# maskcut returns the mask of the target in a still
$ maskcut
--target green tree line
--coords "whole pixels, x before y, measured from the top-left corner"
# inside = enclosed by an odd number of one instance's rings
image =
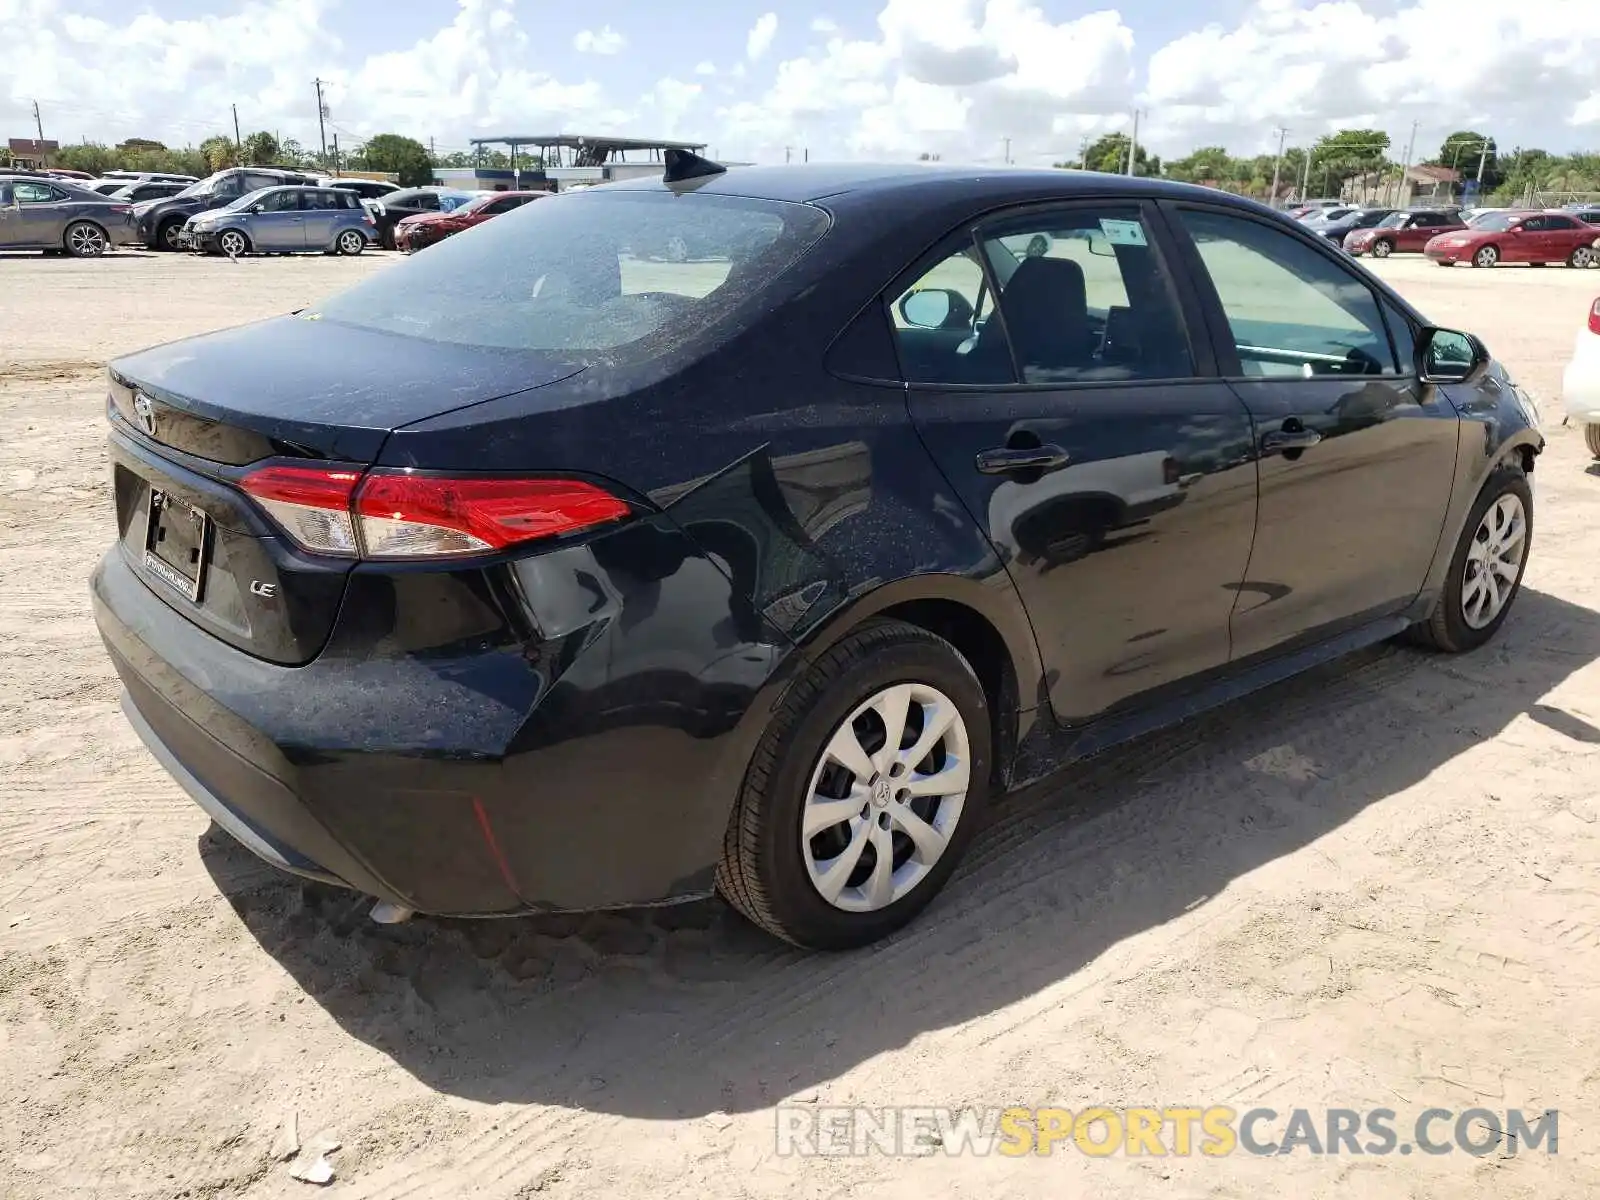
[[[1325,135],[1309,147],[1286,147],[1280,162],[1274,154],[1234,156],[1223,146],[1201,147],[1182,157],[1164,161],[1136,148],[1136,173],[1204,184],[1245,195],[1268,199],[1277,165],[1280,195],[1299,194],[1304,183],[1312,195],[1337,195],[1344,181],[1369,173],[1396,182],[1402,167],[1385,132],[1353,128]],[[1432,157],[1421,156],[1413,166],[1441,166],[1457,170],[1465,181],[1481,177],[1480,193],[1487,203],[1513,203],[1532,192],[1600,192],[1600,153],[1584,151],[1561,156],[1536,148],[1500,152],[1492,136],[1472,129],[1450,133]],[[1055,163],[1058,167],[1120,173],[1127,169],[1128,135],[1114,132],[1087,144],[1079,161]]]

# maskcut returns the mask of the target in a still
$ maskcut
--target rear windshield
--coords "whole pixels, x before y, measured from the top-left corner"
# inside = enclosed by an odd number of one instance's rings
[[[347,324],[449,343],[584,354],[605,352],[661,337],[680,343],[735,310],[802,255],[827,230],[827,214],[811,206],[737,197],[595,189],[547,197],[444,241],[328,300],[315,315]]]

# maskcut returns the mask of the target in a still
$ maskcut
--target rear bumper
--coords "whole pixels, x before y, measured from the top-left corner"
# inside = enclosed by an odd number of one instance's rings
[[[117,548],[105,557],[91,580],[95,619],[126,692],[131,721],[152,752],[203,810],[253,852],[279,869],[351,888],[417,911],[462,916],[635,906],[708,894],[729,812],[780,678],[796,656],[668,519],[661,517],[519,563],[455,574],[352,574],[339,624],[319,658],[299,668],[265,662],[210,636],[153,593]],[[639,565],[654,556],[667,572],[653,584],[640,582]],[[600,562],[631,564],[614,577]],[[503,612],[520,595],[527,610]]]

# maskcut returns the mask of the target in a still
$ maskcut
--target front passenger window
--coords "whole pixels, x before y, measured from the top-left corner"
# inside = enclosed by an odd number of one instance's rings
[[[1181,220],[1193,239],[1217,293],[1246,377],[1396,374],[1395,354],[1372,290],[1354,274],[1294,236],[1252,219],[1206,210],[1181,209]]]

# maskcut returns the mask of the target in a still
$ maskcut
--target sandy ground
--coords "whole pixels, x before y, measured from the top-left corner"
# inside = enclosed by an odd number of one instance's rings
[[[1543,399],[1551,446],[1539,466],[1536,549],[1515,614],[1489,649],[1455,660],[1381,647],[1089,764],[1002,809],[942,899],[908,933],[869,953],[809,958],[768,942],[713,903],[644,916],[372,927],[347,895],[280,878],[218,833],[143,751],[117,711],[118,688],[92,628],[84,583],[111,530],[97,367],[112,352],[298,307],[386,259],[211,262],[122,254],[96,264],[0,256],[0,1112],[0,1196],[253,1197],[311,1194],[270,1151],[291,1117],[303,1144],[336,1139],[334,1194],[352,1197],[1059,1197],[1577,1197],[1600,1195],[1600,579],[1600,484],[1574,430],[1560,428],[1559,373],[1600,272],[1440,269],[1399,259],[1380,268],[1438,321],[1476,328]],[[1396,1109],[1404,1122],[1424,1108],[1560,1109],[1560,1154],[1251,1157],[789,1157],[776,1154],[774,1104],[810,1106],[1201,1105]]]

